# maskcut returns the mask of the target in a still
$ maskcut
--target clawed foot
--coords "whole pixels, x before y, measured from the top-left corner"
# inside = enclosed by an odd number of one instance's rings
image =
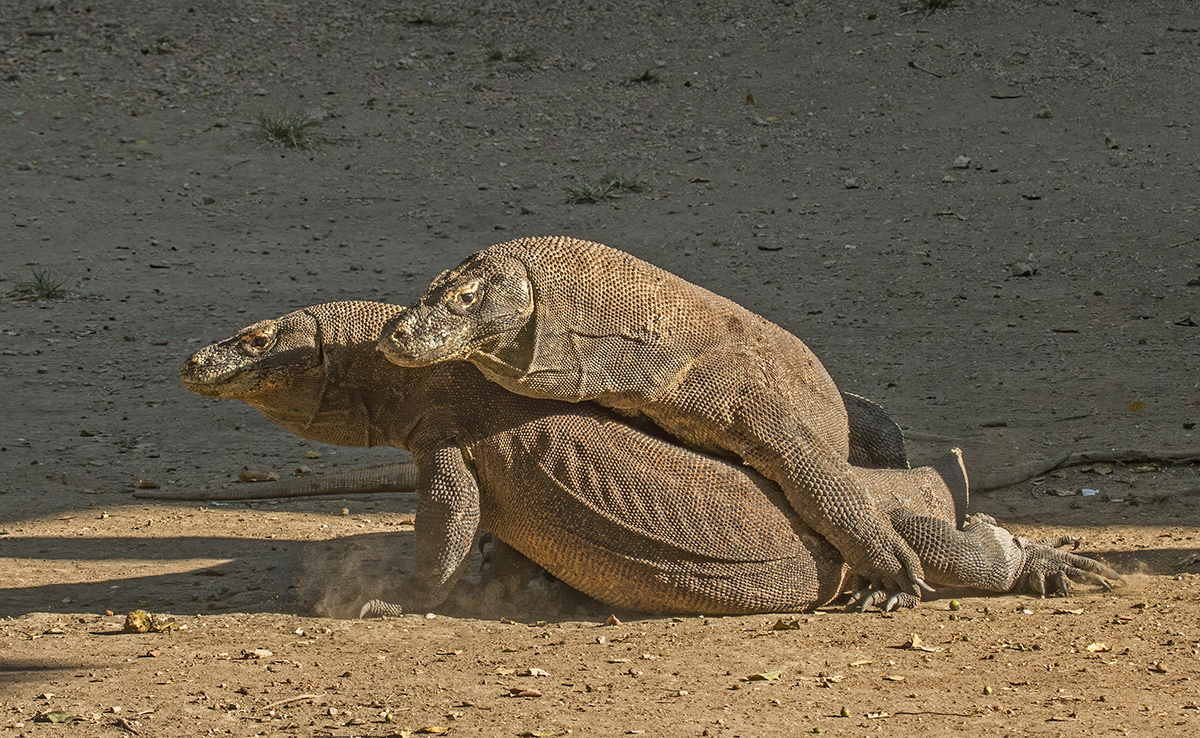
[[[857,588],[848,609],[862,612],[879,605],[884,612],[890,612],[902,607],[911,608],[920,602],[922,593],[935,591],[924,579],[925,573],[920,559],[906,540],[893,532],[895,538],[883,546],[874,548],[852,568],[865,585]]]
[[[361,619],[386,617],[384,616],[397,617],[404,614],[403,607],[377,599],[372,599],[364,604],[360,610],[359,617]]]
[[[906,591],[898,591],[894,589],[885,589],[869,586],[860,589],[855,592],[846,608],[848,612],[857,612],[862,613],[873,607],[878,606],[883,613],[892,612],[902,608],[909,609],[913,608],[922,601],[919,597]],[[922,591],[934,593],[934,589],[922,580],[918,579],[915,584]]]
[[[1019,537],[1015,539],[1025,555],[1022,571],[1016,581],[1012,591],[1029,591],[1043,598],[1048,594],[1059,594],[1069,597],[1071,582],[1101,586],[1108,592],[1125,581],[1118,573],[1104,564],[1091,558],[1057,550],[1058,546],[1071,545],[1078,548],[1079,539],[1072,536],[1063,536],[1040,541],[1033,541]]]

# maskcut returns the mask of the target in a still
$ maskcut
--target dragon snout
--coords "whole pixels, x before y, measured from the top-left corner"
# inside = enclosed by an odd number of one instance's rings
[[[421,333],[420,318],[413,310],[403,314],[394,319],[383,327],[378,344],[378,348],[389,360],[402,366],[417,366],[421,364],[413,364],[416,357],[421,351],[423,340]]]
[[[179,368],[179,374],[182,379],[187,380],[192,378],[196,372],[204,363],[198,354],[193,354],[186,359]]]
[[[184,384],[189,386],[203,384],[209,384],[218,378],[226,367],[214,357],[210,347],[201,350],[188,357],[179,367],[179,377]]]
[[[405,342],[411,339],[413,335],[413,327],[407,320],[400,320],[393,325],[390,332],[385,336],[394,342],[399,343]]]

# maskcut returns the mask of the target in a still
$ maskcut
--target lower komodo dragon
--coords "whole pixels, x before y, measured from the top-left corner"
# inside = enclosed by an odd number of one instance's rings
[[[871,472],[849,464],[845,412],[835,383],[812,352],[796,336],[729,300],[614,248],[565,237],[522,238],[486,248],[435,279],[418,303],[384,328],[379,347],[394,363],[415,368],[449,360],[470,360],[489,378],[510,391],[535,398],[596,402],[627,414],[645,416],[686,445],[707,452],[738,457],[781,487],[795,512],[838,549],[856,572],[874,584],[876,599],[885,592],[915,600],[926,585],[920,559],[892,525],[877,500],[917,489],[935,497],[965,493],[965,471],[949,463],[938,469]]]
[[[427,609],[443,599],[457,580],[481,526],[566,583],[605,603],[642,611],[719,614],[806,610],[826,603],[841,591],[848,571],[837,551],[792,513],[777,487],[745,468],[697,453],[649,435],[600,406],[536,400],[511,394],[485,379],[470,363],[456,362],[409,370],[388,362],[375,348],[381,326],[404,308],[376,303],[342,302],[315,306],[254,325],[189,357],[179,372],[189,390],[209,396],[244,400],[284,427],[307,439],[349,446],[389,445],[412,451],[420,471],[413,574],[397,592],[407,592],[410,604]],[[926,562],[931,582],[994,590],[1066,588],[1068,578],[1106,586],[1120,577],[1099,562],[1052,548],[1069,538],[1037,543],[1013,536],[984,516],[971,516],[964,530],[955,530],[967,502],[946,497],[927,501],[890,498],[880,501]],[[373,602],[374,613],[395,611]]]

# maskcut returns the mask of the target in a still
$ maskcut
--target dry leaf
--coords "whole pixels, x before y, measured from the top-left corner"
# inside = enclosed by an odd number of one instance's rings
[[[886,680],[894,682],[902,682],[906,680],[905,676],[899,675],[888,675],[883,678]]]
[[[768,672],[766,673],[758,673],[750,675],[744,678],[744,681],[773,681],[777,680],[782,676],[782,672]]]
[[[256,648],[252,650],[243,650],[242,653],[243,658],[248,659],[259,659],[272,657],[274,655],[272,651],[260,648]]]
[[[142,633],[149,632],[151,619],[150,614],[144,610],[136,610],[128,613],[123,628],[124,632],[133,632]]]
[[[541,697],[542,693],[536,689],[519,687],[514,687],[509,689],[509,697],[530,698]]]
[[[244,466],[242,470],[238,475],[239,480],[243,482],[253,482],[276,481],[279,479],[279,475],[273,472],[269,472],[257,470],[252,470]]]
[[[908,642],[906,643],[905,647],[911,650],[916,650],[935,653],[941,651],[940,648],[925,646],[917,634],[913,634]]]
[[[129,633],[145,633],[149,632],[158,633],[180,629],[174,619],[168,616],[151,614],[144,610],[136,610],[128,613],[122,631]]]
[[[1111,647],[1103,643],[1096,642],[1087,646],[1087,651],[1091,653],[1108,652],[1112,650]]]
[[[874,661],[870,659],[862,659],[850,663],[850,666],[860,666],[870,664]]]
[[[1144,402],[1136,401],[1127,406],[1127,411],[1133,412],[1140,411],[1146,407]]]

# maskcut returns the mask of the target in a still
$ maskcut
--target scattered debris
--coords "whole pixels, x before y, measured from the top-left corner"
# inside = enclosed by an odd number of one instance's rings
[[[141,609],[128,612],[122,631],[129,633],[167,632],[181,628],[171,616],[153,614]]]
[[[520,698],[531,698],[542,697],[543,695],[539,690],[531,688],[519,687],[514,687],[509,689],[508,694],[509,697]]]
[[[775,681],[781,678],[783,672],[777,671],[773,672],[757,673],[744,677],[743,681],[751,682],[758,681]]]
[[[904,649],[935,653],[939,652],[943,649],[925,645],[919,636],[914,632],[903,647]]]
[[[944,75],[926,68],[922,66],[915,61],[909,61],[908,66],[936,77],[942,78],[946,75]]]
[[[242,482],[249,483],[273,481],[278,481],[280,476],[276,473],[257,470],[252,470],[244,466],[238,475],[238,479]]]
[[[274,653],[268,649],[260,648],[256,648],[251,650],[242,650],[242,656],[244,659],[253,660],[269,658],[273,657]]]

